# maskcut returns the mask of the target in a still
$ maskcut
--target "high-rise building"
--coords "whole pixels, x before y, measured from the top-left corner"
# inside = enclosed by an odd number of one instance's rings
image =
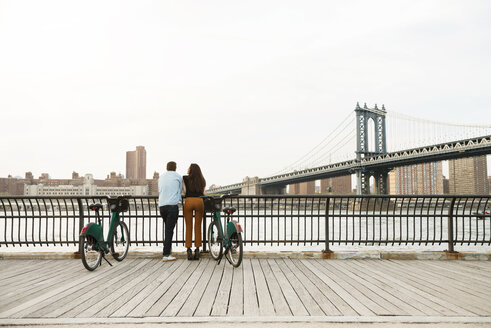
[[[482,194],[489,195],[489,187],[487,169],[487,161],[486,154],[482,156],[472,157],[449,160],[449,193],[454,194]]]
[[[449,179],[444,177],[443,182],[443,194],[449,194]]]
[[[146,151],[144,146],[137,146],[135,151],[126,151],[126,179],[146,179]]]
[[[296,184],[290,184],[289,187],[289,194],[300,195],[309,194],[314,194],[315,192],[315,181],[307,181],[309,182],[304,182]]]
[[[324,179],[320,180],[320,193],[323,194],[329,193],[336,194],[347,194],[352,193],[352,183],[350,174],[345,176],[342,176]]]
[[[425,163],[400,167],[396,168],[389,173],[389,194],[416,195],[443,194],[443,183],[442,162],[433,162],[431,163]]]

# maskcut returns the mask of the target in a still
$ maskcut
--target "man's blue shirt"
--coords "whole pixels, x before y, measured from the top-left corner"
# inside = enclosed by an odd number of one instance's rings
[[[182,185],[183,185],[182,178],[179,174],[174,171],[168,171],[160,177],[158,182],[159,194],[159,207],[167,205],[176,205],[181,201]]]

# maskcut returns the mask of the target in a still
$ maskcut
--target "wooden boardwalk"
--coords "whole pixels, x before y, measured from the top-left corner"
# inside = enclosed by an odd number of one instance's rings
[[[87,272],[79,260],[0,260],[0,319],[33,318],[78,318],[207,317],[295,317],[352,316],[369,317],[385,316],[478,317],[491,317],[491,262],[441,261],[350,260],[277,259],[245,259],[240,269],[235,269],[225,261],[220,265],[209,259],[194,261],[180,260],[164,263],[156,259],[127,259],[111,267],[105,263],[94,272]]]

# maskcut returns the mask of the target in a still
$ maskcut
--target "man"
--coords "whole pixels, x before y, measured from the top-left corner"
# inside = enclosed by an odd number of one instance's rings
[[[164,262],[177,260],[171,254],[171,247],[174,230],[178,217],[179,210],[178,208],[178,204],[181,199],[181,197],[183,182],[182,177],[176,172],[176,163],[172,161],[167,163],[167,172],[159,178],[158,184],[159,192],[159,210],[164,222],[165,230],[165,236],[163,250],[163,260]]]

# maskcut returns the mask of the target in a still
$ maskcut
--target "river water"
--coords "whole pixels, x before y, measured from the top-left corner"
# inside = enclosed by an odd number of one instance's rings
[[[342,211],[335,211],[331,213],[329,228],[330,249],[334,251],[346,250],[419,251],[442,251],[448,248],[447,242],[437,243],[425,242],[431,240],[447,240],[447,212],[436,213],[427,211],[421,216],[404,216],[390,211],[381,216],[376,212],[360,212],[355,216],[344,215]],[[235,217],[244,229],[245,251],[322,251],[325,247],[325,215],[317,211],[285,211],[272,214],[268,211],[243,211]],[[61,217],[49,213],[32,218],[21,218],[18,213],[10,213],[9,217],[0,216],[0,242],[11,241],[28,241],[36,244],[27,246],[0,245],[0,252],[72,252],[77,250],[77,245],[72,244],[40,245],[39,241],[54,240],[58,242],[77,240],[79,220],[75,212],[68,212]],[[490,218],[479,219],[466,212],[455,220],[455,239],[464,243],[458,242],[455,246],[456,251],[491,251],[491,229]],[[143,241],[130,245],[133,251],[162,251],[163,229],[162,218],[155,212],[144,218],[126,218],[125,221],[129,224],[132,241]],[[173,247],[174,251],[185,251],[183,244],[185,229],[183,220],[181,216],[175,230],[174,240],[182,241]],[[342,240],[363,240],[361,244],[335,242]],[[102,222],[106,228],[109,221],[106,217]],[[149,244],[148,241],[160,241],[159,244]],[[478,245],[470,241],[479,240]],[[415,244],[405,242],[415,241]]]

